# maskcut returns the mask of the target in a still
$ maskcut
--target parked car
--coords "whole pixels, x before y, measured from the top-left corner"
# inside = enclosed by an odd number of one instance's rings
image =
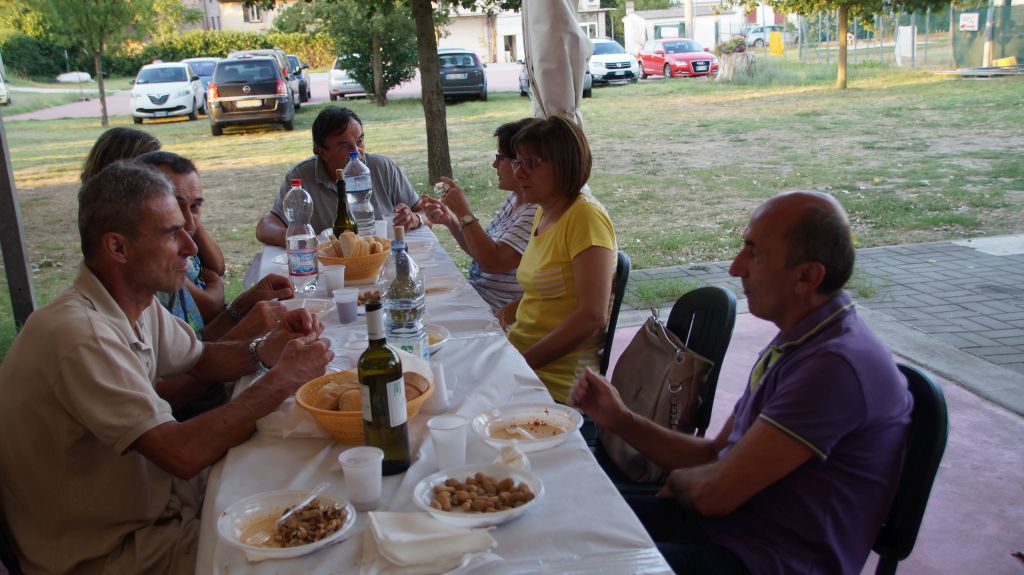
[[[639,67],[636,60],[628,54],[619,43],[611,39],[592,39],[594,51],[589,63],[589,70],[593,77],[592,80],[594,84],[620,84],[639,81]]]
[[[746,45],[758,47],[763,46],[769,42],[771,32],[775,31],[784,33],[784,26],[780,25],[765,25],[749,28],[744,34]]]
[[[209,118],[212,136],[221,136],[224,126],[273,123],[279,123],[288,131],[293,130],[295,109],[293,97],[276,59],[265,57],[246,57],[221,60],[216,66],[208,88]]]
[[[527,66],[524,64],[521,69],[519,77],[520,91],[520,96],[526,97],[530,95],[531,91],[531,87],[529,81]],[[593,78],[588,69],[584,76],[582,98],[592,98],[592,86]]]
[[[640,77],[645,78],[650,75],[661,75],[667,78],[702,76],[716,77],[719,70],[719,64],[716,57],[694,40],[683,38],[667,38],[647,41],[638,55],[638,60],[640,64]]]
[[[11,100],[10,93],[8,89],[6,77],[0,72],[0,105],[11,105]]]
[[[205,94],[198,76],[194,74],[188,64],[177,62],[144,65],[134,80],[130,98],[130,102],[134,123],[141,124],[145,118],[160,118],[186,115],[189,120],[195,120],[199,111],[206,108]]]
[[[358,82],[351,77],[345,68],[341,58],[336,58],[329,73],[329,94],[332,101],[346,98],[350,96],[367,95],[369,92]]]
[[[309,65],[300,61],[297,56],[289,54],[287,57],[292,69],[293,73],[299,77],[299,89],[300,101],[304,103],[310,100],[311,94],[311,90],[308,72]]]
[[[446,48],[438,50],[438,56],[443,96],[447,99],[471,96],[483,101],[487,101],[487,82],[484,67],[475,53],[469,50],[453,48]]]
[[[203,91],[205,94],[209,82],[212,76],[214,68],[220,58],[206,57],[196,57],[181,60],[181,62],[189,65],[195,75],[198,75],[202,84]]]
[[[284,80],[288,85],[295,111],[301,108],[301,101],[299,87],[299,78],[294,72],[284,51],[279,48],[272,48],[270,49],[258,49],[238,51],[233,51],[229,53],[229,58],[252,57],[273,57],[277,63],[282,76]]]

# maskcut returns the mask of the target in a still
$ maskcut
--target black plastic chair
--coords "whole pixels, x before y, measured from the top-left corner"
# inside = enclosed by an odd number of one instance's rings
[[[901,473],[896,493],[885,520],[873,546],[873,550],[880,556],[875,571],[876,575],[890,575],[895,574],[898,562],[908,557],[914,547],[936,474],[944,452],[948,435],[948,415],[946,403],[942,390],[929,374],[914,367],[898,363],[899,369],[907,379],[909,389],[913,397],[914,405],[911,416],[911,424]]]
[[[735,323],[736,309],[736,297],[731,291],[715,286],[705,286],[686,293],[675,302],[665,326],[673,333],[690,349],[713,362],[715,366],[709,373],[700,393],[700,403],[697,411],[695,436],[703,436],[709,424],[722,363],[728,348]],[[654,494],[660,489],[661,483],[635,483],[622,474],[600,446],[600,442],[596,440],[594,452],[599,463],[622,494]]]
[[[21,575],[22,572],[16,550],[16,545],[4,517],[0,513],[0,563],[9,575]]]
[[[631,268],[631,260],[627,253],[619,251],[617,255],[617,264],[612,289],[612,297],[604,344],[600,352],[601,356],[600,365],[600,374],[605,375],[609,365],[612,346],[619,313],[624,296]]]

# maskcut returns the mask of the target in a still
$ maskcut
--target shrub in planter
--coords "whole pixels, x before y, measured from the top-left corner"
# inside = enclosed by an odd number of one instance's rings
[[[723,55],[741,53],[746,52],[746,42],[744,37],[740,36],[735,36],[730,39],[718,43],[715,48],[716,55]]]

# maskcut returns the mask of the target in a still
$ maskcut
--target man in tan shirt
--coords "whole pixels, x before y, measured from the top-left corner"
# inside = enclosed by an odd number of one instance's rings
[[[0,503],[15,540],[25,573],[193,573],[202,497],[201,472],[254,432],[257,420],[271,412],[304,382],[321,374],[334,355],[319,337],[323,327],[303,309],[290,313],[267,337],[249,341],[201,344],[188,326],[165,310],[154,298],[156,291],[174,291],[182,285],[187,258],[196,252],[166,177],[150,167],[130,162],[117,162],[86,183],[79,193],[79,224],[84,258],[74,285],[30,317],[0,367]],[[158,377],[185,372],[207,381],[229,381],[267,366],[270,370],[253,386],[227,404],[182,423],[174,421],[169,404],[157,394],[154,383]]]

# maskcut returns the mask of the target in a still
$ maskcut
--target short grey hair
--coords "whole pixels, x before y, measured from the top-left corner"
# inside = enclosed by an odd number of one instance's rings
[[[168,178],[157,169],[133,160],[123,160],[112,163],[87,181],[78,192],[78,224],[83,255],[86,260],[93,258],[98,251],[103,234],[110,232],[120,233],[130,237],[135,235],[143,206],[152,198],[162,196],[174,198],[174,186]]]
[[[827,294],[833,294],[842,289],[852,274],[855,262],[855,250],[848,218],[840,203],[827,194],[808,192],[802,192],[822,198],[822,203],[808,203],[802,207],[803,211],[785,235],[787,242],[787,267],[791,268],[797,264],[810,261],[821,263],[825,269],[825,274],[817,291]]]

